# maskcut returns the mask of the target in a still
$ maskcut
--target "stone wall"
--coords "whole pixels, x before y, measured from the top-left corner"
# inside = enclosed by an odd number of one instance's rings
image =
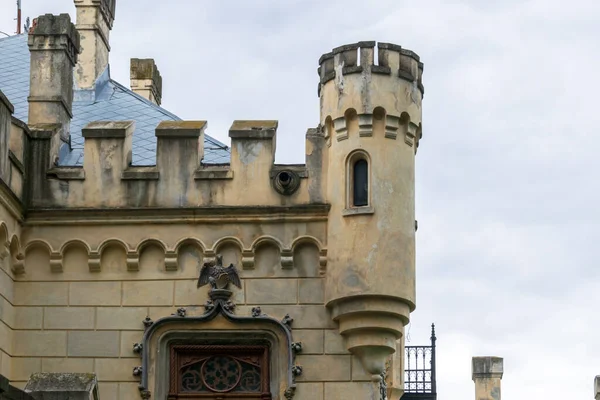
[[[13,345],[14,341],[14,329],[21,321],[14,306],[15,302],[15,271],[22,269],[22,261],[17,259],[17,255],[20,254],[19,234],[20,230],[18,219],[13,216],[2,203],[7,200],[2,198],[0,193],[0,373],[10,379],[14,379],[14,349]]]
[[[239,266],[243,289],[235,289],[236,314],[250,316],[252,307],[261,306],[262,312],[280,320],[287,313],[293,318],[294,340],[303,342],[303,350],[295,362],[303,367],[303,374],[297,378],[299,399],[327,399],[348,398],[348,393],[366,393],[371,390],[370,377],[347,350],[323,302],[323,277],[326,272],[326,209],[314,209],[310,215],[298,215],[288,212],[285,222],[272,222],[272,215],[248,214],[244,216],[226,213],[175,223],[180,216],[173,215],[160,223],[141,220],[133,223],[115,213],[111,215],[55,214],[50,222],[46,213],[32,213],[22,235],[25,245],[24,272],[14,278],[14,337],[12,342],[13,366],[11,378],[16,386],[23,387],[31,374],[37,372],[94,372],[99,376],[101,397],[112,399],[138,399],[138,378],[132,375],[133,368],[141,364],[140,356],[133,352],[133,344],[141,341],[146,316],[154,320],[176,313],[177,308],[185,307],[189,316],[203,314],[208,287],[196,288],[200,265],[218,253],[223,253],[225,265],[232,262]]]
[[[16,312],[14,306],[14,296],[15,290],[14,283],[15,273],[22,270],[23,264],[20,240],[22,216],[23,177],[24,146],[26,126],[12,117],[13,106],[0,91],[0,374],[12,379],[13,341],[14,331],[17,321]]]

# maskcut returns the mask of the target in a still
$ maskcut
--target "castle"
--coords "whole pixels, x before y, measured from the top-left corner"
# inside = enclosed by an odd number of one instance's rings
[[[107,400],[196,398],[225,399],[399,399],[404,393],[404,329],[415,306],[415,157],[422,135],[423,64],[415,53],[390,43],[363,42],[339,47],[321,56],[318,66],[320,119],[306,134],[306,162],[301,165],[275,165],[277,120],[235,120],[229,129],[230,147],[205,134],[206,120],[183,121],[160,106],[163,81],[152,59],[131,59],[131,90],[111,79],[109,72],[110,31],[115,17],[115,0],[76,0],[76,25],[67,14],[39,16],[27,34],[0,39],[0,258],[0,373],[15,386],[33,394],[44,390],[44,381],[71,372]]]

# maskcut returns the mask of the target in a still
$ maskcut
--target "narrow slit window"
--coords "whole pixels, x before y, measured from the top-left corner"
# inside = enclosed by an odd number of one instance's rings
[[[368,162],[364,159],[359,159],[354,163],[353,170],[353,206],[357,207],[364,206],[368,206],[368,196],[369,198],[368,189]]]

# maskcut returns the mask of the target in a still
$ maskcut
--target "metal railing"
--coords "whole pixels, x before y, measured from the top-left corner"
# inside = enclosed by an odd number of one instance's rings
[[[431,346],[405,346],[405,358],[404,385],[405,393],[401,400],[437,400],[436,379],[436,344],[435,327],[432,323],[431,338]]]

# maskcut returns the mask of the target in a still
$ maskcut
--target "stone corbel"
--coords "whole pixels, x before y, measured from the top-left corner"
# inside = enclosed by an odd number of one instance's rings
[[[63,268],[62,255],[59,253],[52,253],[50,256],[50,269],[52,273],[59,273],[63,272]]]
[[[358,116],[359,132],[359,136],[362,137],[371,137],[373,133],[373,114],[359,114]]]
[[[397,133],[400,125],[400,118],[391,115],[387,115],[386,117],[385,128],[385,138],[394,139],[394,141],[397,137]]]
[[[245,270],[250,270],[254,269],[255,265],[254,253],[250,250],[245,250],[243,251],[242,252],[242,268]]]
[[[129,251],[127,254],[126,258],[127,270],[131,272],[139,271],[139,256],[140,255],[135,252]]]
[[[23,274],[25,270],[24,265],[24,261],[25,257],[23,253],[18,253],[15,257],[15,259],[12,265],[11,269],[13,273],[13,274],[18,275]]]
[[[319,253],[319,274],[321,275],[325,275],[327,267],[327,251],[326,249],[322,249]]]
[[[99,272],[101,271],[100,254],[97,252],[90,252],[88,260],[88,264],[89,272]]]
[[[285,249],[281,251],[281,256],[280,260],[282,269],[292,269],[294,265],[293,257],[293,253],[291,249]]]
[[[165,270],[168,271],[177,271],[178,269],[178,260],[177,253],[174,251],[167,251],[165,254]]]
[[[412,147],[414,144],[417,131],[418,127],[417,125],[411,122],[408,122],[406,129],[405,139],[405,143]]]
[[[333,121],[334,125],[334,130],[336,131],[336,135],[337,141],[341,141],[347,139],[348,139],[348,131],[347,122],[345,117],[341,117]]]

